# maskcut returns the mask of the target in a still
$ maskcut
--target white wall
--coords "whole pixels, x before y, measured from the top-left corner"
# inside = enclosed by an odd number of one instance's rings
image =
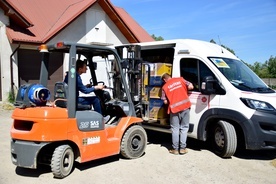
[[[87,34],[85,36],[85,41],[86,43],[97,42],[106,42],[106,28],[105,19],[106,17],[104,12],[100,10],[90,9],[86,12],[86,30]]]
[[[49,43],[53,43],[64,40],[69,41],[88,44],[92,42],[97,42],[113,44],[115,45],[123,43],[128,43],[127,39],[124,36],[112,21],[105,13],[99,5],[95,4],[89,9],[66,27],[56,36],[49,41]],[[91,16],[99,16],[97,17],[89,17]],[[99,28],[97,32],[96,28]]]
[[[3,10],[1,8],[0,10],[0,53],[1,73],[1,81],[2,85],[1,87],[2,97],[2,101],[6,101],[8,97],[8,95],[11,89],[10,66],[10,55],[12,54],[12,50],[11,45],[10,45],[6,35],[6,25],[10,24],[8,19],[4,14]]]
[[[90,44],[94,42],[98,43],[107,44],[117,45],[125,43],[129,43],[127,40],[117,27],[104,11],[97,3],[83,14],[70,24],[55,37],[49,43],[53,43],[64,40],[69,41],[81,43]],[[105,61],[98,63],[98,68],[97,72],[102,72],[106,73],[105,66],[106,68]],[[63,68],[64,72],[68,71],[68,55],[66,55],[64,59],[64,64]],[[87,83],[90,78],[89,71],[87,71],[87,74],[83,74],[82,77],[83,83]]]

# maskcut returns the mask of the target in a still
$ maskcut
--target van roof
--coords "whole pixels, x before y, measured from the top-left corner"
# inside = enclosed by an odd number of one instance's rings
[[[142,50],[160,49],[163,48],[175,48],[175,55],[187,54],[194,55],[202,57],[224,57],[229,58],[238,59],[236,56],[224,48],[219,45],[209,42],[200,40],[190,39],[175,39],[173,40],[166,40],[160,41],[146,42],[130,44],[125,44],[128,45],[140,45]]]

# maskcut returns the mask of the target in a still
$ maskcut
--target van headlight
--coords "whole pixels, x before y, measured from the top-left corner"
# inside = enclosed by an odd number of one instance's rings
[[[276,109],[273,106],[266,102],[258,100],[245,98],[240,98],[243,103],[248,107],[252,109],[260,110],[273,111]]]

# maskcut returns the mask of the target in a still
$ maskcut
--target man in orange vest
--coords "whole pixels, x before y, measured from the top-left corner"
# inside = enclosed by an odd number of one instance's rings
[[[188,152],[186,146],[187,135],[189,127],[189,123],[190,111],[191,103],[188,96],[188,90],[192,90],[194,88],[193,84],[185,80],[181,77],[173,78],[166,72],[162,77],[162,79],[165,83],[162,88],[162,99],[164,100],[164,104],[168,104],[168,114],[170,114],[170,124],[172,132],[172,145],[173,149],[169,150],[170,153],[175,154],[184,154]]]

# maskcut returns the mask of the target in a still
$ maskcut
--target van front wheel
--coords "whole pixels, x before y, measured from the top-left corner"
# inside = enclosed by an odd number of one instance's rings
[[[213,128],[211,134],[211,139],[212,146],[214,150],[215,154],[219,155],[218,156],[226,158],[229,157],[233,156],[236,150],[237,146],[237,137],[236,132],[234,126],[229,123],[225,121],[219,120]]]

